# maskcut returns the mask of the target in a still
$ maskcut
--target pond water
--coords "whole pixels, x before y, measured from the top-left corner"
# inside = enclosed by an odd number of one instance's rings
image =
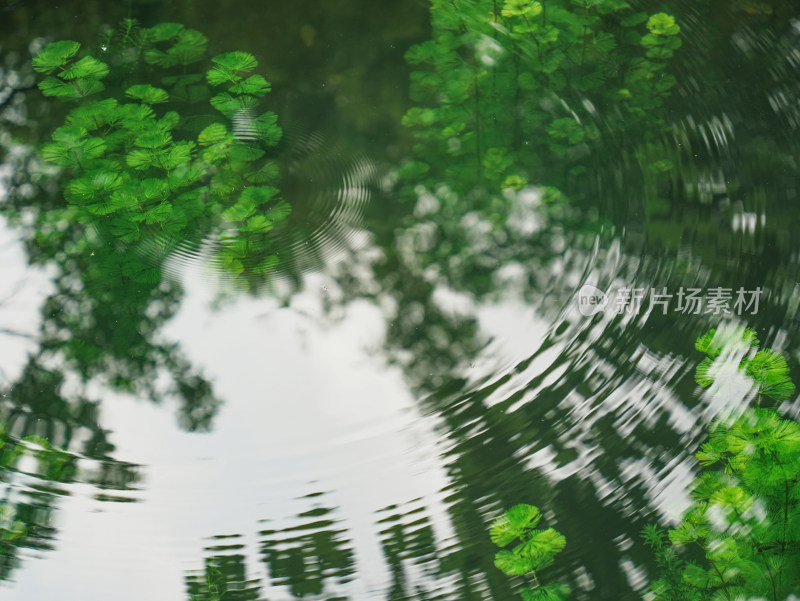
[[[236,0],[114,3],[11,0],[0,11],[0,254],[0,416],[4,441],[0,501],[0,597],[11,600],[498,599],[519,599],[526,579],[497,569],[489,527],[504,511],[520,503],[536,505],[567,544],[538,579],[568,584],[571,600],[643,599],[663,568],[641,534],[647,524],[675,527],[691,503],[692,482],[703,468],[695,457],[713,421],[767,401],[739,366],[747,348],[725,352],[709,387],[698,386],[695,373],[705,356],[694,344],[706,331],[748,327],[798,375],[798,135],[800,111],[800,7],[790,0],[559,0],[257,3]],[[111,67],[104,90],[67,102],[41,94],[31,57],[57,40],[73,40]],[[146,111],[110,120],[92,134],[61,129],[48,157],[73,144],[57,165],[43,161],[41,147],[92,98],[137,102],[125,89],[134,83],[168,87],[169,101],[151,104],[157,118],[177,111],[170,140],[145,139],[161,126]],[[235,106],[216,111],[203,75],[181,92],[174,78],[216,66],[229,87],[260,73],[272,86],[256,108],[230,88]],[[203,62],[157,64],[183,33],[152,33],[158,23],[178,23],[208,38]],[[797,420],[800,406],[793,390],[773,403],[786,419]],[[52,78],[64,90],[94,77],[56,70]],[[128,36],[104,34],[131,17],[141,24]],[[236,50],[257,58],[257,68],[238,58],[209,59]],[[280,140],[265,116],[276,114]],[[85,140],[103,140],[95,155]],[[193,141],[181,157],[178,140]]]

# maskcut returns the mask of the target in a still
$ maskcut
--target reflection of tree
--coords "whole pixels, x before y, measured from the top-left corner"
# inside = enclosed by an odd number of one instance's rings
[[[347,530],[340,526],[340,520],[335,519],[335,509],[319,505],[298,515],[299,524],[278,530],[266,529],[259,532],[261,538],[260,551],[268,570],[271,586],[286,586],[293,597],[300,598],[331,594],[340,586],[350,581],[355,572],[351,542],[347,536]]]
[[[607,212],[606,232],[625,225],[627,250],[636,253],[630,271],[601,249],[594,270],[606,285],[642,286],[719,285],[748,288],[777,282],[796,271],[796,252],[788,237],[770,247],[794,220],[794,206],[775,207],[774,230],[764,238],[725,237],[729,216],[708,205],[744,191],[746,212],[769,207],[757,197],[785,200],[795,173],[792,145],[770,138],[780,127],[773,118],[753,122],[752,96],[767,102],[760,87],[741,86],[740,61],[697,64],[717,34],[714,22],[735,15],[722,48],[750,39],[747,67],[754,81],[793,82],[791,22],[781,20],[776,37],[764,12],[722,10],[712,19],[682,19],[685,2],[671,7],[681,27],[688,22],[690,50],[677,52],[670,69],[683,73],[709,72],[728,87],[730,94],[712,86],[688,90],[693,81],[674,81],[647,99],[647,84],[632,95],[634,103],[644,102],[623,125],[620,114],[633,107],[609,98],[614,86],[589,87],[574,62],[540,75],[537,53],[521,50],[502,26],[485,27],[492,3],[433,3],[433,39],[412,51],[418,107],[405,118],[420,138],[412,161],[400,170],[400,196],[415,203],[412,213],[384,225],[384,216],[374,216],[376,258],[369,266],[377,284],[354,275],[364,268],[342,269],[341,286],[347,297],[373,293],[388,322],[385,352],[403,366],[412,385],[424,397],[423,410],[440,418],[451,488],[448,511],[457,534],[457,550],[442,565],[463,575],[463,599],[487,585],[499,599],[508,594],[491,563],[491,546],[483,533],[492,513],[520,502],[532,502],[551,512],[569,542],[560,567],[578,599],[635,599],[643,582],[635,572],[652,567],[639,532],[658,510],[653,486],[679,464],[688,465],[712,412],[696,400],[696,386],[681,364],[694,338],[720,316],[662,316],[657,312],[635,321],[624,316],[571,323],[562,316],[534,354],[520,356],[512,368],[474,383],[459,378],[483,346],[472,309],[503,297],[505,285],[550,318],[570,299],[586,263],[591,266],[598,198],[621,197]],[[622,68],[616,74],[600,69],[607,82],[636,75],[635,45],[616,22],[605,30],[611,11],[591,24],[597,44],[608,31],[625,39],[626,48],[593,55]],[[725,147],[716,144],[725,132],[725,117],[697,113],[718,106],[747,133]],[[515,60],[531,61],[535,82],[501,83]],[[524,113],[519,126],[538,133],[525,148],[514,139],[515,114]],[[408,575],[398,567],[393,572],[396,590],[412,595]],[[781,314],[791,308],[790,292],[771,298]],[[465,310],[453,311],[440,292],[462,297]],[[676,246],[658,244],[665,234],[687,251],[679,259]],[[780,109],[780,119],[795,118],[791,102]],[[761,313],[762,326],[772,328],[778,319]],[[714,281],[709,267],[727,262]],[[792,315],[783,325],[791,333],[798,327]],[[535,104],[548,93],[554,101],[543,108]],[[697,8],[698,14],[713,12],[710,2]],[[681,232],[701,231],[698,237],[682,239]],[[570,27],[563,14],[553,27]],[[579,82],[574,86],[557,82],[564,77]],[[784,98],[796,98],[796,90],[784,90]],[[731,265],[730,250],[741,251]],[[682,98],[665,93],[681,89]],[[566,3],[547,2],[563,10]]]
[[[236,542],[240,535],[221,535],[213,537],[217,543],[204,549],[209,553],[205,561],[205,570],[199,574],[187,574],[186,581],[190,601],[257,601],[260,597],[258,580],[248,579],[244,555],[238,552],[244,548],[243,544]]]
[[[59,498],[70,494],[64,485],[77,481],[89,483],[101,490],[94,498],[101,501],[128,502],[134,500],[125,494],[139,478],[136,466],[116,461],[107,456],[110,446],[105,440],[105,434],[95,423],[94,404],[83,401],[74,406],[64,406],[63,399],[54,395],[52,387],[57,385],[58,375],[29,365],[20,381],[20,387],[33,386],[37,387],[39,402],[47,405],[49,410],[34,414],[17,406],[8,411],[8,402],[2,410],[9,423],[0,429],[0,481],[4,482],[0,502],[0,580],[10,580],[21,562],[18,554],[21,549],[47,550],[53,548],[57,530],[53,525]],[[86,436],[82,452],[67,452],[75,440]]]

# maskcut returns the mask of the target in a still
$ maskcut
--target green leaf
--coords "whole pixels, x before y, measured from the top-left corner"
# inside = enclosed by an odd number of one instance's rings
[[[159,268],[150,266],[137,260],[132,260],[124,264],[122,270],[124,275],[129,277],[136,282],[153,285],[158,284],[161,280],[161,272]]]
[[[543,11],[542,6],[539,2],[532,0],[506,0],[503,8],[501,12],[502,16],[507,18],[514,17],[524,17],[529,19],[537,16]]]
[[[189,141],[185,142],[180,142],[173,145],[162,159],[162,163],[165,169],[172,170],[189,163],[195,146],[193,142]]]
[[[230,155],[229,154],[231,161],[240,162],[247,162],[259,159],[266,153],[263,149],[241,143],[234,143],[231,148]]]
[[[33,66],[36,71],[48,74],[67,63],[78,51],[81,45],[78,42],[67,40],[47,44],[33,59]]]
[[[184,30],[184,26],[180,23],[166,22],[164,23],[160,23],[146,30],[146,35],[150,41],[157,42],[167,41],[175,37]]]
[[[555,120],[547,127],[547,133],[551,136],[557,139],[565,139],[571,144],[575,144],[583,140],[585,135],[584,130],[574,118],[569,117]]]
[[[133,149],[126,157],[126,164],[134,169],[143,170],[158,164],[158,153],[151,149],[145,149],[139,148],[137,149]]]
[[[245,199],[240,198],[240,200],[235,204],[222,212],[222,216],[224,220],[229,222],[238,221],[242,221],[253,214],[255,211],[255,207],[253,203]]]
[[[117,173],[104,172],[100,172],[72,180],[65,188],[65,195],[67,199],[72,202],[79,201],[90,201],[108,195],[122,186],[123,182],[121,175]]]
[[[202,130],[198,137],[199,145],[206,146],[223,141],[228,137],[228,132],[224,124],[218,123],[213,123]]]
[[[238,84],[242,79],[241,72],[248,72],[253,70],[258,64],[256,60],[252,55],[242,52],[232,52],[219,55],[211,59],[215,66],[207,72],[206,77],[209,83],[213,86],[220,85],[226,83]],[[259,81],[255,80],[254,85]]]
[[[171,56],[165,52],[156,48],[149,48],[144,53],[144,58],[146,63],[165,68],[173,67],[177,63],[177,57]]]
[[[161,202],[161,203],[145,212],[144,219],[147,224],[161,223],[167,219],[172,211],[172,205],[167,202]]]
[[[551,528],[546,530],[534,531],[532,535],[524,542],[514,549],[514,553],[530,559],[530,565],[537,570],[546,566],[553,562],[554,556],[562,550],[566,546],[566,541],[565,537]]]
[[[247,187],[242,193],[239,200],[256,206],[259,206],[273,200],[280,190],[272,186],[257,186],[255,187]]]
[[[269,161],[258,170],[245,173],[245,179],[251,183],[269,183],[277,181],[280,176],[280,170],[276,163]]]
[[[184,29],[179,34],[177,43],[173,47],[168,50],[168,54],[180,65],[187,65],[202,59],[206,51],[208,40],[205,36],[196,30],[188,29]]]
[[[493,543],[503,548],[518,537],[520,533],[511,525],[506,516],[501,516],[492,523],[490,530],[490,537]]]
[[[791,380],[787,363],[785,359],[781,354],[768,350],[759,350],[752,359],[743,361],[743,366],[747,374],[754,379],[760,387],[760,392],[778,401],[782,401],[791,397],[795,388]]]
[[[267,219],[264,215],[255,215],[247,220],[246,224],[240,227],[240,231],[245,232],[266,232],[271,230],[273,226],[272,222]]]
[[[72,110],[66,119],[68,124],[82,127],[90,131],[98,129],[106,125],[112,124],[117,121],[119,117],[117,113],[117,101],[113,98],[107,98],[102,100],[89,101]]]
[[[291,206],[284,201],[279,201],[277,204],[266,211],[266,217],[275,224],[286,219],[291,213]]]
[[[533,569],[530,560],[507,550],[502,550],[495,554],[494,565],[507,575],[512,576],[525,574]]]
[[[253,96],[245,95],[236,97],[232,96],[225,91],[212,97],[210,101],[213,107],[225,115],[230,118],[242,109],[252,108],[257,105],[257,101]]]
[[[227,83],[231,83],[235,84],[243,79],[242,77],[228,70],[221,67],[214,67],[207,72],[206,77],[210,85],[215,86],[221,85]]]
[[[756,347],[759,343],[756,332],[748,328],[730,328],[718,331],[712,328],[696,340],[695,347],[697,350],[706,354],[713,359],[717,357],[724,350],[729,350],[734,345],[748,347]]]
[[[167,182],[160,179],[150,178],[139,181],[137,192],[140,196],[140,202],[147,202],[155,200],[159,201],[165,199],[169,193],[169,188]]]
[[[149,105],[134,103],[128,103],[118,107],[119,116],[126,129],[137,130],[141,128],[143,124],[153,119],[154,115],[153,109]]]
[[[277,256],[271,255],[257,263],[253,269],[253,272],[260,274],[265,274],[270,272],[280,265],[280,261]]]
[[[517,504],[504,513],[505,516],[512,527],[520,531],[526,528],[535,526],[541,518],[541,514],[538,508],[534,506],[526,504]]]
[[[58,75],[65,80],[72,80],[78,78],[93,78],[100,79],[104,77],[108,74],[109,70],[108,66],[103,62],[91,56],[87,56],[74,63],[67,69]]]
[[[158,127],[150,128],[143,133],[137,136],[134,142],[136,146],[138,146],[142,148],[153,149],[161,148],[171,143],[172,137],[169,131],[165,131]]]
[[[254,56],[248,53],[236,51],[238,52],[231,52],[218,55],[212,59],[212,62],[221,67],[233,72],[238,71],[251,71],[257,67],[258,63]]]
[[[128,97],[140,100],[142,102],[149,105],[166,102],[170,99],[166,91],[160,88],[155,87],[149,84],[138,84],[128,88],[125,93]]]
[[[256,96],[262,96],[269,92],[271,88],[270,84],[265,78],[257,74],[251,76],[237,84],[232,85],[229,89],[230,92],[237,94],[248,94]]]
[[[114,236],[124,242],[129,243],[137,241],[140,237],[140,232],[138,224],[125,217],[116,217],[111,224],[111,231]]]
[[[523,601],[568,601],[569,597],[569,588],[566,584],[560,583],[553,583],[555,584],[543,585],[534,588],[528,587],[522,587],[520,591]]]
[[[66,99],[76,100],[106,89],[101,81],[93,79],[78,79],[66,82],[54,77],[48,77],[37,85],[45,96],[49,96],[58,97]]]
[[[282,130],[277,124],[277,115],[272,112],[267,112],[255,118],[255,123],[259,138],[268,146],[273,146],[277,144],[282,135]]]
[[[679,26],[675,23],[675,18],[663,12],[652,15],[647,22],[647,27],[654,35],[663,36],[670,36],[677,35],[680,30]]]
[[[696,383],[700,386],[706,388],[712,385],[715,379],[716,374],[716,370],[712,370],[714,362],[713,358],[707,357],[700,363],[696,369],[695,378]]]

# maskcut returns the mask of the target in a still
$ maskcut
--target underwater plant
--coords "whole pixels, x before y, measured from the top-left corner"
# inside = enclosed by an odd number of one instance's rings
[[[755,407],[747,409],[736,419],[719,419],[711,426],[709,439],[695,455],[704,469],[692,486],[692,503],[678,526],[666,532],[655,525],[646,526],[643,534],[648,545],[654,550],[662,575],[650,585],[656,601],[762,599],[779,601],[800,593],[800,423],[782,417],[774,408]],[[794,389],[784,357],[773,350],[757,350],[758,340],[754,331],[746,329],[725,333],[711,330],[697,340],[696,348],[710,356],[697,367],[696,380],[705,388],[714,382],[713,360],[736,346],[747,350],[738,367],[758,388],[758,403],[765,396],[780,402],[790,397]]]
[[[542,516],[538,507],[526,504],[519,504],[509,509],[491,525],[490,534],[492,542],[501,547],[505,547],[516,540],[520,542],[511,549],[504,549],[496,552],[494,564],[508,576],[528,576],[531,580],[531,586],[521,587],[520,592],[524,601],[563,601],[568,598],[569,590],[568,586],[562,583],[542,584],[538,572],[552,563],[555,557],[566,545],[565,537],[552,528],[544,529],[535,529]]]
[[[277,168],[266,153],[277,144],[282,134],[274,112],[259,112],[260,98],[270,91],[270,83],[254,71],[259,62],[247,52],[229,52],[215,56],[205,73],[194,68],[206,55],[207,39],[202,34],[175,22],[141,29],[135,21],[127,20],[102,43],[100,57],[82,52],[80,43],[68,40],[49,43],[32,59],[35,70],[48,76],[38,86],[44,95],[78,104],[68,112],[64,124],[53,132],[52,141],[41,148],[41,156],[66,172],[64,217],[86,225],[87,238],[95,231],[104,242],[113,242],[115,247],[169,245],[176,241],[199,240],[213,232],[223,237],[218,259],[228,273],[266,273],[279,263],[267,233],[284,224],[291,207],[279,198]],[[124,274],[135,282],[151,282],[159,280],[158,266],[146,266],[132,259],[121,266]],[[217,116],[206,115],[199,103],[207,101]]]
[[[662,104],[678,81],[668,72],[667,61],[682,44],[675,18],[665,13],[650,14],[637,10],[625,0],[596,0],[591,2],[519,0],[444,0],[431,2],[432,39],[409,49],[405,59],[415,69],[411,75],[411,98],[418,104],[406,112],[403,122],[416,136],[415,159],[400,171],[415,184],[431,176],[452,182],[466,193],[473,187],[487,185],[494,190],[522,188],[528,181],[554,186],[574,195],[574,179],[586,174],[585,156],[602,144],[604,137],[631,136],[650,138],[664,130],[667,124]],[[615,131],[600,131],[603,119],[597,118],[599,108],[615,114]]]

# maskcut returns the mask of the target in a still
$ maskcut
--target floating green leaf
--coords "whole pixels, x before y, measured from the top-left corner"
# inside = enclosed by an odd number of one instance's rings
[[[168,54],[175,58],[177,63],[183,65],[187,65],[202,59],[206,51],[208,41],[206,37],[198,31],[189,29],[185,29],[179,34],[177,43],[169,49]]]
[[[135,142],[136,146],[143,148],[154,149],[163,147],[171,143],[172,137],[169,131],[165,131],[160,128],[147,128],[149,129],[136,137]]]
[[[282,135],[282,130],[277,124],[277,115],[271,112],[267,112],[259,116],[255,119],[255,123],[259,137],[267,146],[273,146],[278,143]]]
[[[788,365],[782,354],[768,350],[759,350],[752,359],[745,359],[742,364],[748,376],[752,377],[759,386],[760,392],[778,401],[782,401],[790,398],[794,391],[794,386],[790,378]]]
[[[182,24],[170,22],[164,22],[156,25],[146,30],[146,34],[149,39],[155,42],[160,42],[169,40],[175,37],[183,31],[184,27]]]
[[[237,84],[233,85],[229,88],[229,91],[236,94],[248,94],[256,96],[262,96],[271,90],[271,86],[263,76],[257,74],[251,76]]]
[[[78,51],[81,45],[77,42],[68,40],[64,40],[48,44],[32,59],[33,66],[36,71],[44,73],[50,73],[66,64]]]
[[[569,588],[566,584],[560,583],[553,583],[555,584],[544,585],[533,588],[529,587],[522,587],[520,591],[523,601],[568,601],[569,597]]]
[[[117,239],[128,243],[137,241],[140,237],[140,232],[138,224],[124,217],[118,217],[111,222],[111,232]]]
[[[254,56],[248,53],[236,51],[218,55],[212,59],[212,62],[232,72],[239,71],[251,71],[257,67],[258,63]]]
[[[200,145],[206,146],[220,142],[224,140],[229,136],[225,125],[218,123],[213,123],[201,131],[198,137],[198,141]]]
[[[286,219],[291,213],[291,205],[284,201],[279,201],[272,207],[266,211],[266,217],[275,224]]]
[[[553,137],[559,139],[565,139],[571,144],[576,144],[584,139],[585,133],[583,129],[577,121],[573,118],[562,118],[553,121],[547,129],[547,133]]]
[[[66,82],[54,77],[49,77],[38,84],[39,88],[45,96],[51,96],[66,99],[74,100],[82,98],[101,91],[104,89],[103,83],[98,80],[90,79],[79,79]]]
[[[271,221],[267,219],[264,215],[255,215],[247,220],[247,221],[244,225],[240,227],[240,231],[245,232],[266,232],[272,229],[273,225]]]
[[[678,34],[680,30],[679,26],[675,22],[675,18],[663,12],[652,15],[648,20],[647,26],[651,33],[661,36],[673,36]]]
[[[240,200],[255,206],[259,206],[273,200],[278,194],[278,189],[272,186],[256,186],[247,188],[241,193]]]
[[[507,575],[516,576],[525,574],[533,570],[530,559],[521,556],[507,550],[500,550],[495,556],[494,565]]]
[[[103,62],[91,56],[86,56],[71,65],[71,66],[60,73],[58,76],[65,80],[72,80],[78,78],[95,78],[99,79],[105,77],[109,71],[108,66]]]
[[[237,203],[222,212],[222,216],[225,221],[233,222],[234,221],[242,221],[253,214],[255,212],[255,208],[254,204],[246,199],[240,199]]]
[[[543,8],[539,1],[531,0],[506,0],[501,13],[503,17],[524,17],[529,19],[537,16],[542,13]]]
[[[228,117],[233,117],[239,110],[253,108],[258,105],[256,99],[252,96],[246,95],[234,97],[226,92],[223,92],[212,97],[210,101],[213,107]]]
[[[170,99],[166,91],[160,88],[155,87],[149,84],[138,84],[128,88],[125,93],[127,97],[137,99],[146,104],[154,104],[166,102]]]

